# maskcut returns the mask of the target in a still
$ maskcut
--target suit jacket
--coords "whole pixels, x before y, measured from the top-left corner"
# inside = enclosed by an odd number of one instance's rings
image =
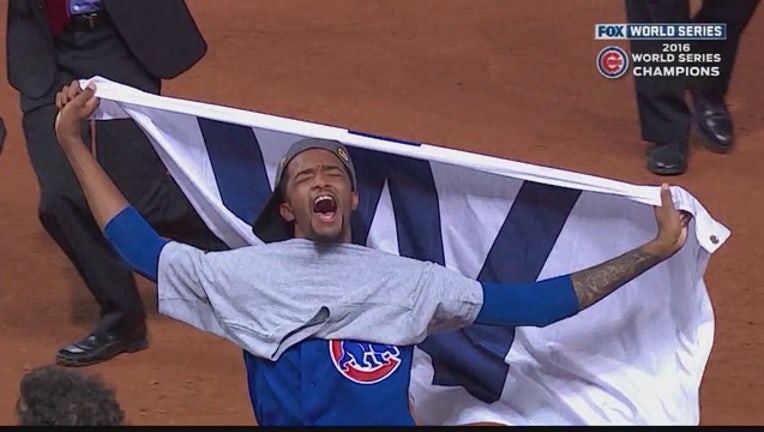
[[[140,64],[151,74],[158,78],[169,79],[176,77],[199,61],[206,54],[207,45],[187,7],[184,0],[102,0],[102,5],[117,32]],[[45,10],[44,0],[9,0],[8,6],[6,47],[8,82],[26,96],[33,98],[42,96],[49,90],[55,77],[56,57],[53,37]]]

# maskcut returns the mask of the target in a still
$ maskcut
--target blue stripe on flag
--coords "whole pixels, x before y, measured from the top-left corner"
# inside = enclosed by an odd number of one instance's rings
[[[252,128],[198,117],[198,121],[212,167],[224,205],[238,217],[246,222],[251,223],[265,204],[271,192],[271,188],[263,158],[258,141]]]
[[[495,283],[516,284],[536,281],[568,217],[580,195],[581,191],[529,182],[524,182],[478,276],[478,280]],[[487,403],[500,400],[509,367],[504,360],[514,339],[514,328],[479,325],[474,325],[461,330],[443,333],[429,337],[419,347],[431,355],[434,371],[433,384],[447,386],[462,386],[473,396]]]
[[[361,245],[366,245],[372,222],[382,193],[386,175],[386,166],[382,162],[384,155],[378,152],[352,147],[347,147],[355,168],[357,179],[357,185],[359,197],[359,204],[356,210],[351,216],[351,222],[352,242]]]
[[[381,195],[386,179],[389,187],[395,218],[400,255],[441,264],[445,263],[438,198],[433,175],[429,163],[425,161],[363,149],[350,147],[348,150],[351,154],[358,178],[358,189],[361,197],[357,211],[354,213],[351,226],[354,244],[367,244],[369,232]]]
[[[392,138],[365,132],[356,131],[348,130],[348,133],[355,135],[383,140],[390,142],[393,142],[403,144],[416,146],[420,146],[422,144],[415,142],[396,138]]]

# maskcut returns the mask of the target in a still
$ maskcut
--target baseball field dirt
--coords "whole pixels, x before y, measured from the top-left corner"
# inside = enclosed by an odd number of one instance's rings
[[[526,0],[310,1],[191,0],[189,5],[210,46],[206,57],[185,75],[164,84],[164,94],[334,125],[594,174],[636,183],[655,184],[663,180],[644,170],[645,145],[640,139],[631,78],[605,80],[595,69],[595,58],[604,41],[593,41],[593,24],[626,21],[622,2],[603,0],[564,2]],[[734,234],[712,258],[705,277],[717,318],[716,339],[701,390],[701,424],[764,424],[764,388],[761,377],[764,354],[764,263],[761,177],[756,173],[764,167],[764,88],[761,83],[764,11],[758,11],[743,37],[728,100],[735,120],[738,144],[733,154],[717,155],[693,146],[688,173],[670,180],[688,189]],[[0,86],[0,112],[9,130],[0,164],[0,424],[13,424],[18,380],[30,368],[52,361],[56,349],[88,332],[99,311],[80,279],[39,223],[36,212],[39,193],[22,138],[17,93],[8,85],[4,72]],[[157,315],[152,283],[138,279],[149,312],[150,349],[89,368],[115,385],[131,425],[252,425],[254,421],[248,398],[240,349],[231,344]],[[0,1],[0,35],[5,36],[7,0]],[[5,71],[5,52],[1,52],[0,70]]]

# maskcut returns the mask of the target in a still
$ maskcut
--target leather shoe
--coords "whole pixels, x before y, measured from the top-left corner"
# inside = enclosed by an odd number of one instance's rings
[[[674,143],[667,144],[655,145],[649,152],[647,156],[647,169],[655,174],[662,175],[678,175],[684,173],[687,168],[687,146]]]
[[[90,334],[86,337],[67,346],[58,351],[56,357],[56,361],[59,365],[72,367],[93,365],[99,363],[104,362],[122,353],[131,353],[143,350],[148,347],[148,341],[145,335],[141,337],[128,339],[115,333],[109,333],[105,335]]]
[[[731,117],[723,98],[719,99],[713,99],[704,97],[698,93],[694,93],[694,114],[696,123],[701,133],[705,139],[702,143],[705,147],[714,152],[719,153],[726,153],[731,150],[734,142],[733,125]]]

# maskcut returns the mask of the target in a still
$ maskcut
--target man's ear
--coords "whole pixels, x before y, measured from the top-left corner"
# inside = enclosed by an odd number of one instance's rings
[[[280,214],[282,218],[288,222],[292,222],[296,219],[293,213],[291,208],[288,203],[285,202],[280,204],[279,209]]]
[[[351,198],[352,209],[354,212],[357,208],[359,203],[359,195],[357,192],[353,192]]]

